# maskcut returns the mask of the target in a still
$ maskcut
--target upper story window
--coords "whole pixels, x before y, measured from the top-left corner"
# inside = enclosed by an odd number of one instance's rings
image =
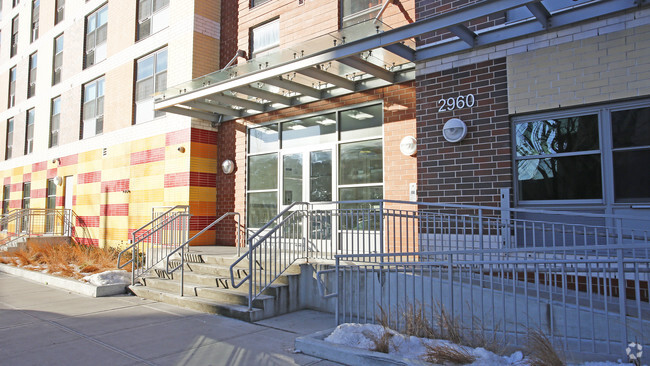
[[[52,85],[58,84],[61,80],[61,73],[63,62],[63,55],[64,37],[63,33],[54,39],[54,53],[53,62],[52,81]]]
[[[36,89],[37,67],[37,53],[33,53],[30,57],[29,62],[30,67],[29,70],[28,85],[28,89],[27,98],[34,96]]]
[[[14,57],[17,53],[18,41],[18,37],[19,17],[17,16],[13,18],[12,23],[12,29],[11,44],[10,57]]]
[[[103,132],[104,90],[104,79],[103,77],[84,85],[83,94],[82,121],[80,135],[82,139],[92,137]]]
[[[254,7],[263,4],[270,0],[250,0],[250,7]]]
[[[165,90],[167,86],[167,50],[166,48],[137,60],[136,67],[136,83],[135,88],[136,118],[135,123],[138,123],[151,120],[156,117],[164,115],[164,112],[158,112],[153,110],[153,94]]]
[[[8,184],[3,186],[3,189],[2,214],[6,214],[9,212],[10,202],[10,198],[11,186]],[[6,226],[1,229],[6,230]]]
[[[138,9],[138,31],[137,38],[141,39],[157,32],[169,26],[169,0],[139,0]]]
[[[34,142],[33,143],[34,135],[35,111],[35,109],[33,108],[27,111],[25,134],[24,154],[26,155],[33,152],[33,148]]]
[[[381,0],[341,0],[341,13],[342,17],[341,24],[342,28],[374,18],[377,14],[381,7]]]
[[[31,34],[31,42],[35,41],[38,37],[39,33],[39,28],[40,6],[40,0],[33,0],[32,3],[32,11]]]
[[[12,7],[16,7],[20,2],[20,0],[12,0]]]
[[[107,30],[108,12],[108,5],[106,5],[86,17],[85,53],[85,58],[84,63],[85,67],[91,66],[105,59],[106,57]]]
[[[65,0],[56,0],[55,7],[56,5],[55,14],[55,19],[54,24],[56,25],[62,21],[63,21],[64,17],[65,9]]]
[[[520,202],[529,203],[555,201],[615,204],[613,203],[650,203],[650,170],[638,168],[650,166],[650,102],[590,108],[575,112],[567,112],[516,119],[514,128],[516,148],[515,162],[517,197]]]
[[[10,69],[9,76],[9,82],[8,103],[8,108],[15,106],[16,102],[16,67],[14,67]]]
[[[250,44],[251,52],[250,51],[251,57],[255,57],[268,50],[278,47],[280,43],[279,40],[279,18],[272,21],[255,27],[251,29],[251,46]]]
[[[52,98],[51,105],[50,131],[49,147],[53,147],[58,146],[58,139],[60,126],[61,106],[61,98],[60,96],[53,99]]]
[[[13,147],[13,140],[14,122],[14,118],[10,118],[7,120],[6,137],[5,158],[5,160],[9,159],[12,157]]]

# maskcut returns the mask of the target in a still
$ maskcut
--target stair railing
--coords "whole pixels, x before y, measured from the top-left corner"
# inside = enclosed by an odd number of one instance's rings
[[[132,233],[132,244],[123,250],[118,255],[117,266],[121,269],[131,263],[132,285],[135,284],[136,279],[140,277],[153,268],[166,258],[169,253],[183,244],[187,240],[189,233],[189,220],[191,216],[189,213],[189,206],[185,205],[177,205],[152,218],[153,219]],[[127,262],[122,263],[122,256],[129,252],[132,256]]]
[[[258,297],[298,259],[307,257],[307,243],[303,233],[303,222],[308,213],[309,203],[296,202],[286,208],[248,238],[248,251],[231,264],[230,269],[231,282],[234,288],[238,288],[244,283],[248,281],[248,311],[252,310],[253,301]],[[245,259],[248,259],[248,274],[238,282],[234,280],[234,267]],[[269,263],[273,263],[270,267],[264,268]]]
[[[35,236],[52,235],[70,236],[75,239],[80,239],[75,233],[77,226],[82,226],[83,237],[85,238],[85,245],[91,244],[90,236],[85,225],[75,225],[74,217],[78,223],[81,221],[72,209],[54,209],[32,208],[24,208],[11,211],[0,219],[0,227],[6,231],[7,236],[0,243],[0,247],[9,245],[22,238]]]
[[[179,269],[181,269],[180,288],[180,296],[184,296],[184,281],[185,249],[189,244],[192,241],[207,231],[226,218],[232,216],[236,216],[237,230],[237,245],[239,250],[240,236],[240,214],[237,212],[229,212],[224,214],[203,229],[171,252],[166,257],[166,264],[165,269],[166,273],[170,275]],[[170,263],[170,258],[180,251],[180,265],[170,269],[169,265]]]

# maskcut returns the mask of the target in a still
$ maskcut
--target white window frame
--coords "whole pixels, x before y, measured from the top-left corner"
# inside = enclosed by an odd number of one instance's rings
[[[37,52],[35,52],[29,56],[29,67],[28,80],[27,97],[28,99],[34,96],[36,92],[37,75],[38,57]]]
[[[280,29],[279,18],[278,18],[251,28],[250,35],[251,42],[250,47],[250,56],[253,58],[280,46]],[[271,36],[275,35],[275,39],[268,42],[262,37],[266,34]],[[258,44],[262,42],[266,43],[261,46]],[[257,42],[258,46],[255,46]]]
[[[13,134],[15,126],[14,125],[15,119],[12,117],[7,120],[6,135],[5,161],[6,160],[11,159],[13,154]]]
[[[15,66],[11,68],[10,67],[9,75],[9,79],[8,102],[8,108],[10,108],[16,105],[16,91],[17,67]]]
[[[84,47],[85,51],[84,56],[84,68],[86,68],[96,64],[102,61],[106,58],[107,47],[108,5],[106,4],[86,17],[86,21],[84,43]],[[101,15],[105,14],[105,22],[100,24],[99,23],[102,19]]]
[[[64,38],[64,34],[60,34],[60,35],[54,38],[53,47],[53,57],[52,80],[52,85],[55,85],[61,82],[61,78],[63,62],[63,56],[64,44],[65,40]],[[61,47],[60,51],[57,51],[57,43],[60,39],[61,43]]]
[[[59,145],[59,136],[61,116],[61,96],[57,96],[51,100],[50,130],[48,147],[54,147]]]
[[[17,14],[12,20],[12,29],[11,42],[10,53],[10,57],[14,57],[17,53],[18,43],[19,20],[19,16]]]
[[[35,117],[35,108],[32,108],[26,111],[25,130],[24,155],[32,154],[34,147],[34,139]]]
[[[155,52],[136,60],[136,70],[135,91],[134,95],[136,112],[135,115],[135,124],[146,122],[165,115],[165,113],[153,110],[154,94],[165,90],[167,86],[168,53],[166,47]],[[146,75],[138,80],[140,65],[144,62],[152,59],[152,73]],[[154,84],[150,88],[153,94],[145,96],[138,96],[139,85],[150,82]],[[164,57],[164,70],[159,68],[159,60]],[[164,82],[160,81],[164,76]]]
[[[56,25],[63,21],[65,17],[65,0],[56,0],[55,5],[55,15],[54,24]]]
[[[89,138],[103,133],[104,105],[104,97],[105,81],[104,77],[101,77],[83,85],[83,91],[82,122],[81,125],[80,138],[83,139]],[[95,112],[91,115],[87,115],[87,108],[92,107]],[[89,95],[91,90],[93,90],[93,95]]]
[[[158,32],[163,29],[167,28],[169,25],[169,0],[138,0],[138,10],[137,39],[140,40]],[[148,24],[148,28],[144,28],[146,24]],[[147,31],[143,33],[143,29],[147,29]]]
[[[31,42],[33,42],[38,39],[39,33],[39,29],[40,7],[40,0],[32,0],[32,7],[31,30]]]

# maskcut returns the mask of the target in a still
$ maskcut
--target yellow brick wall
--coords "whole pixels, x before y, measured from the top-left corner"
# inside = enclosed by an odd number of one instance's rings
[[[587,38],[510,56],[508,60],[509,113],[514,114],[617,100],[627,98],[650,95],[650,24]]]

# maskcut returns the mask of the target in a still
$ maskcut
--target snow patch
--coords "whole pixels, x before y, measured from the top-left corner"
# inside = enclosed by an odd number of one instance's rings
[[[517,351],[508,356],[500,356],[482,348],[474,348],[456,345],[446,340],[421,338],[403,335],[393,330],[374,324],[345,323],[338,326],[324,341],[334,344],[338,344],[373,351],[375,347],[375,340],[380,339],[385,332],[391,334],[389,345],[389,353],[406,359],[423,360],[426,353],[426,346],[448,346],[462,348],[477,359],[470,366],[494,366],[521,365],[524,358],[522,351]],[[584,366],[598,366],[631,365],[626,363],[602,362],[587,362],[579,365]]]
[[[121,284],[129,284],[131,281],[131,276],[127,271],[123,270],[111,270],[83,277],[83,281],[84,280],[96,286],[101,286]]]

